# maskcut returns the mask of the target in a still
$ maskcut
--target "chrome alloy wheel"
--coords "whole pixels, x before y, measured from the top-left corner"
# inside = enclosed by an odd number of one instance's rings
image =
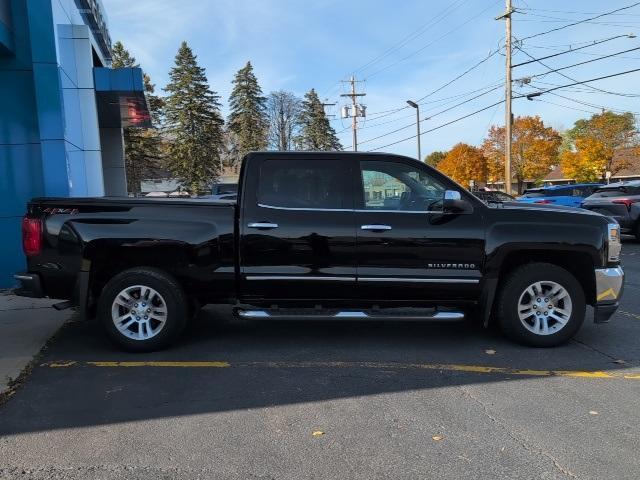
[[[554,281],[539,281],[530,285],[520,296],[518,304],[518,313],[520,321],[525,328],[536,335],[549,335],[557,333],[568,323],[572,312],[572,302],[569,294],[563,286]]]
[[[116,297],[112,304],[111,314],[113,322],[116,328],[122,335],[135,340],[147,340],[155,336],[164,328],[167,317],[167,308],[165,300],[157,291],[150,287],[142,285],[135,285],[123,289]]]

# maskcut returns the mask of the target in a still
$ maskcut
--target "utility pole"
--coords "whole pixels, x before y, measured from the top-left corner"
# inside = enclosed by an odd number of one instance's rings
[[[342,109],[342,118],[352,117],[352,134],[353,150],[357,152],[357,127],[358,129],[357,117],[366,117],[366,106],[361,104],[357,103],[357,97],[362,97],[366,95],[365,93],[356,93],[356,85],[357,81],[353,75],[349,81],[351,88],[351,92],[346,94],[341,94],[342,97],[350,97],[352,101],[351,106],[345,105]]]
[[[511,16],[513,12],[512,4],[512,0],[506,0],[506,10],[504,14],[496,18],[496,20],[504,18],[506,26],[505,54],[506,60],[505,98],[505,189],[506,193],[511,194],[512,190],[512,176],[511,172],[512,148],[512,77],[512,20]]]

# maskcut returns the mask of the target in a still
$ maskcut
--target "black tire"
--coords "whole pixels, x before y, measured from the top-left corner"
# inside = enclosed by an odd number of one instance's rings
[[[579,282],[570,272],[556,265],[545,263],[529,263],[511,271],[502,284],[497,301],[496,310],[501,330],[507,337],[521,344],[538,347],[553,347],[566,342],[576,334],[584,321],[586,306],[584,292]],[[556,332],[544,335],[535,333],[524,326],[524,322],[530,322],[532,329],[535,317],[531,316],[531,320],[521,321],[518,313],[520,299],[529,286],[537,282],[550,282],[554,282],[565,289],[572,304],[571,313],[563,327],[557,328],[559,324],[553,319],[548,322],[558,329]],[[548,307],[542,309],[549,311]]]
[[[633,230],[633,233],[635,237],[636,241],[640,241],[640,222],[638,222]]]
[[[189,301],[179,283],[169,274],[159,269],[144,267],[137,267],[122,272],[112,278],[106,285],[102,291],[98,302],[97,316],[111,341],[122,349],[133,352],[146,352],[158,350],[166,347],[177,340],[184,329],[189,315]],[[125,289],[140,285],[149,287],[157,292],[165,305],[164,324],[157,334],[145,339],[139,339],[131,338],[120,332],[116,326],[112,317],[112,309],[117,296]],[[130,327],[135,334],[135,328],[144,328],[135,323]],[[133,320],[133,315],[128,318]],[[161,322],[156,321],[156,326]],[[135,302],[136,296],[132,296]]]

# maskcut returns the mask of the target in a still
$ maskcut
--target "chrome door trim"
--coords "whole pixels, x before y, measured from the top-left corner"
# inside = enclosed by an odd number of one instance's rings
[[[337,212],[353,212],[353,209],[338,209],[316,208],[294,207],[283,207],[275,206],[259,203],[258,202],[258,207],[273,209],[277,210],[298,211],[314,211]]]
[[[286,280],[319,281],[339,281],[352,282],[356,281],[356,277],[348,277],[326,276],[307,276],[267,275],[263,276],[259,275],[247,275],[246,278],[247,280],[258,281],[281,280]]]
[[[392,230],[392,227],[388,225],[376,224],[368,224],[364,225],[361,225],[361,230],[381,231],[386,230],[384,231]]]
[[[480,279],[456,278],[418,278],[388,277],[363,277],[358,279],[358,281],[369,282],[395,282],[418,283],[439,283],[462,284],[475,284],[479,283]]]
[[[256,205],[259,207],[278,210],[293,211],[311,211],[334,212],[344,212],[367,213],[389,213],[412,214],[419,214],[432,213],[443,214],[442,210],[430,211],[432,210],[422,211],[387,210],[377,209],[351,209],[337,208],[333,209],[327,208],[317,208],[295,207],[285,207],[275,206],[259,203]]]
[[[279,225],[275,223],[265,222],[250,222],[252,223],[248,223],[247,227],[249,228],[266,229],[273,229],[278,228]]]

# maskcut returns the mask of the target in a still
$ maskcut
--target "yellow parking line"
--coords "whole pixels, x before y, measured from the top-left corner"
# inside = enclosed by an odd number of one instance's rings
[[[637,319],[640,319],[640,315],[622,310],[618,310],[618,313],[625,316]]]
[[[165,367],[188,368],[224,368],[232,366],[228,362],[220,361],[119,361],[94,361],[85,363],[91,366],[102,367]]]
[[[150,367],[189,368],[330,368],[402,369],[447,371],[483,374],[498,374],[539,377],[559,377],[589,379],[619,379],[640,380],[640,372],[618,371],[547,370],[523,369],[482,365],[428,363],[392,363],[370,362],[279,362],[275,361],[239,362],[232,363],[225,361],[54,361],[43,364],[50,368],[67,368],[76,366],[118,368]]]

